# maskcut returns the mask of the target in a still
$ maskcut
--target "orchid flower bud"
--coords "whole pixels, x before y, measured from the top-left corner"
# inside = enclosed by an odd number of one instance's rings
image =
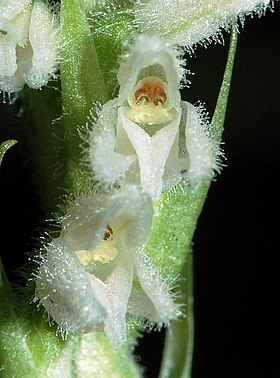
[[[128,186],[123,190],[118,191],[110,195],[100,194],[85,195],[78,198],[69,208],[62,220],[62,231],[60,236],[45,247],[46,251],[39,268],[36,281],[36,299],[44,306],[63,334],[80,331],[103,330],[115,348],[119,348],[126,340],[126,324],[127,316],[133,316],[160,325],[168,325],[170,321],[181,315],[179,305],[175,304],[169,287],[144,254],[144,247],[151,228],[153,209],[152,201],[148,195],[139,191],[136,186]]]
[[[57,18],[43,1],[35,1],[32,5],[32,1],[19,1],[10,0],[5,2],[0,2],[0,91],[12,93],[20,91],[26,83],[31,88],[36,89],[46,85],[48,81],[54,74],[57,68],[58,36],[58,25]]]
[[[127,183],[140,185],[144,191],[150,194],[153,200],[158,199],[162,192],[169,190],[186,178],[191,185],[207,178],[211,178],[217,165],[216,148],[210,137],[209,128],[202,115],[201,109],[181,100],[179,88],[185,72],[182,66],[184,62],[181,58],[180,52],[158,37],[154,36],[140,35],[130,49],[122,58],[118,73],[118,79],[120,87],[118,97],[106,103],[99,114],[97,122],[93,121],[94,125],[90,138],[90,148],[89,152],[91,164],[95,179],[106,186],[111,186],[116,183],[123,184]]]

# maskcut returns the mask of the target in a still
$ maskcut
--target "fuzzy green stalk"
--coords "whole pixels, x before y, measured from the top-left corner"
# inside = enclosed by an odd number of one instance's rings
[[[61,121],[64,129],[64,152],[63,150],[65,165],[65,187],[73,194],[85,189],[89,186],[89,175],[85,174],[82,169],[86,167],[81,167],[82,151],[81,145],[83,141],[79,132],[79,127],[86,125],[89,112],[95,102],[103,104],[108,100],[106,87],[93,40],[84,9],[84,2],[81,0],[61,0],[61,43],[62,45],[60,73],[63,112]]]

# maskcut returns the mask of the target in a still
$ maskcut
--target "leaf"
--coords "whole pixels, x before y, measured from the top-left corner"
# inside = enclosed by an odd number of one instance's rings
[[[10,139],[0,144],[0,165],[1,165],[3,158],[8,149],[12,147],[13,145],[17,143],[17,141],[13,139]]]

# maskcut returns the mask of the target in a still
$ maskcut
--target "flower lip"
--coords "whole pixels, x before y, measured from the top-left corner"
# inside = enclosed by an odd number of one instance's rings
[[[169,99],[167,94],[168,92],[168,87],[166,82],[155,76],[148,76],[139,81],[133,94],[128,97],[127,100],[129,107],[126,114],[128,118],[134,122],[145,125],[165,124],[171,122],[173,118]]]

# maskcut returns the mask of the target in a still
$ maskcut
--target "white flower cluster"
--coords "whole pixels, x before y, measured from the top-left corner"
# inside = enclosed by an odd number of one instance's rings
[[[57,18],[46,3],[42,1],[19,0],[0,0],[0,91],[12,93],[20,91],[26,83],[31,88],[36,89],[46,85],[51,76],[55,73],[57,66],[58,36],[58,22]]]
[[[138,7],[138,25],[145,24],[145,16],[152,18],[146,23],[148,32],[155,31],[155,35],[143,34],[136,36],[134,42],[122,58],[118,73],[119,93],[116,98],[106,103],[99,112],[97,119],[93,119],[88,153],[94,179],[106,190],[76,197],[61,220],[61,235],[45,246],[36,280],[36,298],[45,308],[63,333],[97,330],[103,330],[114,347],[119,349],[126,339],[126,321],[133,316],[159,326],[166,325],[181,315],[180,307],[175,301],[171,289],[145,254],[145,247],[152,225],[154,203],[159,200],[162,192],[167,191],[184,181],[191,187],[212,178],[218,164],[219,149],[211,135],[211,127],[203,116],[201,108],[181,100],[179,88],[184,76],[183,62],[179,50],[174,47],[190,36],[190,46],[216,33],[217,25],[221,28],[230,24],[228,20],[251,11],[264,11],[269,1],[184,1],[155,0],[134,2]],[[0,84],[5,83],[7,90],[15,89],[19,79],[18,88],[40,72],[37,63],[39,51],[35,42],[42,35],[34,33],[32,15],[35,9],[46,9],[40,1],[31,6],[28,1],[15,8],[15,0],[12,15],[7,7],[0,19],[1,33],[0,52],[5,58],[0,64]],[[6,24],[18,25],[28,19],[32,21],[24,28],[14,28],[12,34]],[[27,65],[23,64],[22,52],[25,48],[32,49]],[[167,35],[174,32],[175,37],[168,42],[159,36],[161,31]],[[204,35],[203,18],[214,27]],[[9,55],[14,60],[13,71],[6,63]],[[228,18],[224,18],[223,8],[228,14]],[[25,30],[25,34],[16,33],[17,30]],[[184,22],[190,26],[184,29]]]
[[[36,298],[45,308],[58,325],[62,333],[103,329],[114,347],[119,348],[126,339],[126,320],[133,316],[159,326],[166,325],[181,315],[180,306],[175,303],[171,289],[145,255],[145,245],[151,229],[153,214],[153,202],[159,198],[163,190],[169,190],[185,178],[192,185],[206,178],[211,178],[216,165],[212,141],[208,135],[208,129],[202,121],[199,109],[180,99],[179,85],[184,72],[176,51],[158,37],[139,35],[122,61],[118,74],[120,88],[119,97],[105,104],[91,133],[89,154],[95,178],[110,191],[105,194],[98,193],[77,197],[61,221],[62,229],[61,236],[48,244],[37,275],[36,286]],[[114,189],[116,183],[121,185]]]

